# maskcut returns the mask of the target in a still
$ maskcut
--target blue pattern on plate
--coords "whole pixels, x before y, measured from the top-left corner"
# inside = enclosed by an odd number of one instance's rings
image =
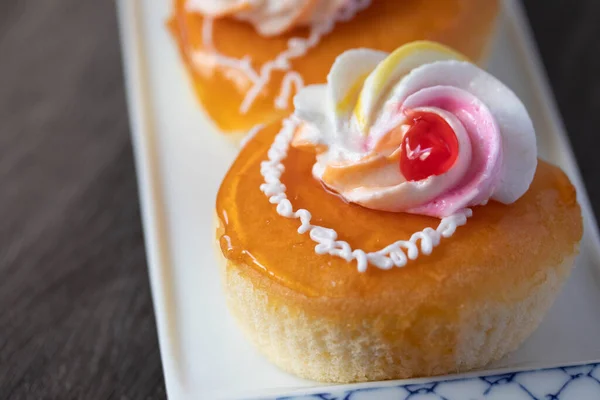
[[[287,397],[279,397],[278,400],[409,400],[490,400],[499,399],[522,400],[591,400],[600,399],[600,362],[585,365],[506,373],[488,376],[450,379],[418,384],[395,385],[346,390],[337,390]]]

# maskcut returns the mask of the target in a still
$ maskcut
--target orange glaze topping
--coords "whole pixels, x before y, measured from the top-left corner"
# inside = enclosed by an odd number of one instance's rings
[[[264,180],[260,172],[260,162],[267,159],[267,152],[282,124],[276,123],[265,128],[243,149],[224,180],[218,193],[216,209],[220,224],[218,235],[222,252],[235,266],[246,266],[262,273],[281,285],[307,296],[358,297],[397,295],[399,290],[426,296],[422,288],[436,288],[435,284],[428,285],[423,282],[446,282],[457,279],[472,285],[479,280],[498,278],[508,273],[516,278],[535,273],[540,263],[558,263],[565,254],[571,254],[575,244],[581,237],[581,217],[574,189],[561,169],[539,160],[537,172],[529,191],[513,205],[503,205],[493,201],[485,206],[475,207],[473,217],[450,238],[443,240],[430,256],[422,255],[402,268],[380,270],[370,265],[366,273],[358,273],[355,262],[349,263],[338,257],[316,254],[308,233],[298,234],[299,220],[282,217],[259,189]],[[335,229],[340,240],[347,241],[355,250],[376,251],[398,240],[404,240],[428,226],[435,228],[440,222],[436,218],[400,213],[382,212],[347,203],[325,189],[310,175],[315,155],[291,147],[284,163],[286,169],[281,179],[287,188],[286,193],[295,210],[305,208],[312,213],[312,224]]]
[[[305,55],[292,61],[292,69],[301,74],[305,84],[323,83],[335,58],[346,50],[360,47],[391,51],[404,43],[424,39],[436,41],[451,46],[473,60],[482,60],[498,7],[497,0],[373,0],[371,6],[358,14],[349,22],[337,24],[333,31],[322,39],[320,44]],[[201,14],[186,12],[185,7],[186,0],[174,0],[174,10],[169,26],[179,46],[182,57],[191,75],[197,96],[209,116],[224,131],[245,131],[257,124],[273,121],[288,114],[290,110],[277,110],[273,104],[279,94],[284,72],[275,71],[266,89],[258,97],[246,114],[240,112],[240,106],[252,83],[243,73],[235,69],[218,66],[204,47],[202,35],[203,18]],[[287,48],[287,41],[293,37],[306,37],[308,30],[304,28],[295,29],[285,35],[267,38],[261,36],[247,23],[225,18],[215,20],[213,28],[214,44],[221,54],[239,59],[249,55],[257,72],[265,62],[272,60]],[[192,54],[201,54],[192,62]]]

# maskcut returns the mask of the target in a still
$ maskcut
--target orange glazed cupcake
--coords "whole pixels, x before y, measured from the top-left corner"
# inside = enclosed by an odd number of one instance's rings
[[[324,82],[330,66],[339,54],[349,49],[362,47],[390,51],[402,44],[421,39],[436,40],[456,48],[476,62],[484,58],[498,9],[498,0],[216,0],[174,0],[173,14],[169,25],[191,77],[196,94],[207,115],[221,131],[232,133],[245,132],[258,124],[269,123],[288,115],[291,110],[290,98],[304,85]]]
[[[227,303],[246,335],[266,357],[281,368],[302,377],[326,382],[349,382],[406,378],[460,372],[482,367],[516,349],[535,330],[568,277],[577,254],[582,233],[582,219],[574,188],[561,169],[538,159],[534,131],[528,112],[512,91],[458,53],[437,43],[417,42],[403,46],[392,53],[363,49],[347,51],[338,57],[331,68],[326,85],[306,86],[294,99],[295,115],[265,127],[244,147],[224,179],[217,197],[218,234]]]

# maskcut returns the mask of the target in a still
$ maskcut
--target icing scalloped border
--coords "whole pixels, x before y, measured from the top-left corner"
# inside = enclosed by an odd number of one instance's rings
[[[341,258],[349,262],[356,260],[358,272],[366,272],[369,263],[378,268],[386,270],[396,267],[404,267],[408,261],[416,259],[420,254],[429,255],[442,239],[451,237],[459,226],[465,225],[468,218],[472,216],[472,210],[468,208],[463,209],[450,216],[443,218],[435,229],[428,227],[421,231],[413,234],[410,239],[397,241],[377,251],[368,253],[360,249],[352,249],[349,243],[338,239],[338,233],[333,229],[311,224],[312,213],[305,209],[299,209],[295,211],[285,192],[287,187],[281,182],[281,176],[285,169],[283,162],[287,155],[292,138],[299,121],[294,116],[284,120],[281,129],[275,138],[268,152],[268,160],[261,162],[261,174],[264,179],[264,183],[260,185],[260,190],[269,198],[269,202],[276,205],[276,212],[283,217],[299,219],[301,224],[297,230],[300,235],[309,232],[310,238],[317,243],[314,250],[318,254],[327,254]]]
[[[243,114],[247,113],[258,96],[264,89],[269,82],[273,71],[286,71],[282,81],[279,95],[275,98],[275,108],[280,109],[286,109],[292,94],[293,85],[298,90],[304,86],[303,78],[297,71],[291,70],[291,60],[306,55],[309,50],[317,46],[323,37],[331,32],[337,22],[346,22],[353,18],[358,12],[367,8],[372,0],[351,0],[348,4],[339,10],[331,20],[321,21],[312,25],[307,38],[295,37],[288,40],[287,48],[274,59],[264,63],[258,72],[253,66],[250,56],[246,56],[241,59],[234,58],[221,54],[215,47],[213,39],[213,19],[206,17],[203,22],[202,35],[205,51],[196,51],[192,53],[192,60],[196,63],[201,63],[207,51],[217,65],[238,70],[244,74],[251,81],[252,85],[241,103],[239,111]]]

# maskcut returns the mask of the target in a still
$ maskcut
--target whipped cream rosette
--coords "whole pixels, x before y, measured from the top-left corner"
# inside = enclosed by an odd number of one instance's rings
[[[331,19],[336,12],[346,4],[349,0],[190,0],[188,7],[192,11],[197,11],[210,17],[217,17],[230,16],[251,23],[259,33],[265,36],[271,36],[283,33],[296,26],[306,26],[314,23]]]
[[[372,209],[420,214],[442,218],[468,207],[485,204],[489,199],[508,204],[514,202],[526,192],[532,181],[537,163],[537,152],[533,124],[523,104],[509,88],[453,50],[432,42],[414,42],[398,49],[391,54],[367,49],[350,50],[339,56],[329,72],[327,84],[304,87],[295,98],[296,115],[302,122],[293,139],[293,146],[314,148],[318,152],[312,175],[346,200]]]

